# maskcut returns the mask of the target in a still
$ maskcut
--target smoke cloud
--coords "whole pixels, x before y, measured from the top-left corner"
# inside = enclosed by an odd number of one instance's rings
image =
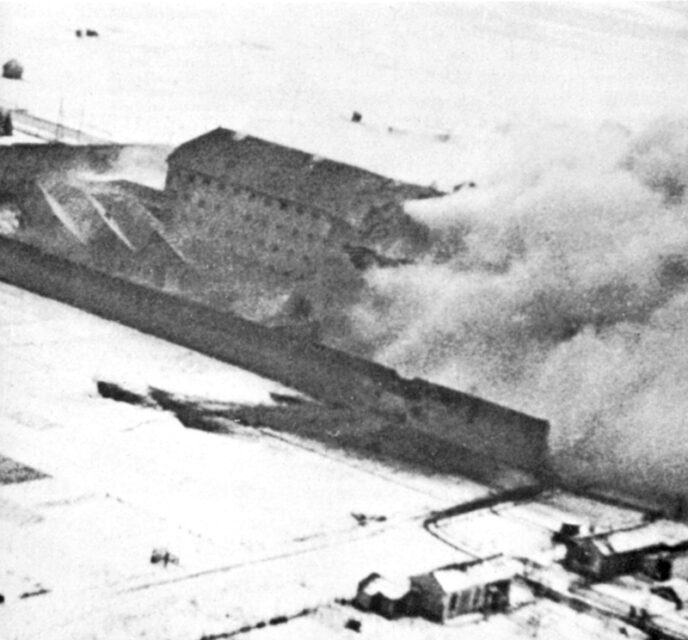
[[[551,446],[556,467],[563,476],[579,482],[616,485],[646,494],[686,493],[688,446],[688,273],[688,208],[683,194],[688,180],[688,121],[658,120],[637,135],[611,123],[589,132],[569,127],[512,127],[494,131],[492,164],[483,168],[476,189],[464,189],[438,200],[409,203],[407,212],[430,227],[434,246],[419,264],[369,271],[365,296],[351,312],[358,339],[374,351],[376,358],[408,375],[420,375],[547,418],[552,422]]]

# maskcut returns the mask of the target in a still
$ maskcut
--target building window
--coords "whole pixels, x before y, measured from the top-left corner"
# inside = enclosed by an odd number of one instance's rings
[[[451,612],[455,612],[457,608],[458,600],[458,593],[453,593],[450,599],[449,606],[449,611]]]

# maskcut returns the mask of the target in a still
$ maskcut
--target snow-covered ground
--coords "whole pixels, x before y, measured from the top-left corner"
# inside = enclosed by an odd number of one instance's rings
[[[94,380],[113,379],[144,387],[148,384],[228,401],[270,403],[270,392],[292,392],[277,384],[133,330],[6,285],[0,285],[0,453],[51,476],[43,479],[0,486],[0,591],[6,598],[1,625],[7,638],[81,637],[79,630],[104,634],[102,616],[130,615],[139,629],[154,629],[165,620],[175,630],[157,637],[182,637],[189,628],[156,604],[162,596],[172,598],[193,629],[204,631],[204,620],[184,608],[182,600],[210,598],[208,621],[231,611],[249,621],[291,612],[338,597],[351,597],[357,581],[374,569],[407,574],[465,557],[425,533],[419,524],[428,512],[488,494],[488,489],[462,478],[425,477],[331,451],[315,443],[237,427],[236,434],[219,435],[185,429],[169,414],[99,398]],[[153,548],[168,548],[180,561],[164,569],[149,562]],[[385,516],[386,521],[360,526],[351,513]],[[23,599],[19,596],[42,588],[50,592]],[[116,596],[132,588],[143,589],[130,596]],[[121,622],[116,632],[126,634],[129,623]],[[226,598],[218,610],[216,590]]]
[[[512,126],[573,123],[596,127],[606,120],[632,127],[663,114],[682,112],[688,98],[685,76],[687,12],[680,3],[457,3],[339,4],[331,2],[247,4],[196,2],[33,3],[0,3],[0,60],[18,58],[25,67],[23,82],[0,80],[0,101],[13,106],[27,107],[39,115],[119,140],[175,144],[219,125],[247,131],[407,179],[449,184],[481,176],[501,163],[517,140],[503,134]],[[98,29],[99,38],[76,38],[75,29]],[[363,127],[348,123],[354,109],[363,113]],[[438,140],[435,134],[450,134],[449,143]]]

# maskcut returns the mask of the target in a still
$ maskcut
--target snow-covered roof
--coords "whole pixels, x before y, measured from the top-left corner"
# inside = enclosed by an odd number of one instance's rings
[[[371,596],[380,594],[391,600],[397,600],[402,598],[409,592],[410,584],[409,580],[403,581],[392,581],[378,574],[373,574],[361,583],[360,591]]]
[[[511,579],[518,573],[520,565],[514,561],[500,559],[498,560],[488,561],[463,567],[450,567],[434,570],[431,574],[445,593],[456,593],[477,586]]]
[[[659,520],[644,526],[624,531],[619,531],[590,539],[601,552],[606,554],[615,553],[626,553],[631,551],[663,546],[672,548],[688,542],[688,526],[680,523],[666,520]]]

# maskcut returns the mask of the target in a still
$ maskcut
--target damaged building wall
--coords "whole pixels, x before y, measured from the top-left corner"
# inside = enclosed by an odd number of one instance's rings
[[[275,197],[235,183],[191,170],[171,168],[167,183],[167,193],[172,195],[173,217],[168,229],[182,251],[196,261],[215,265],[230,264],[237,258],[248,261],[258,269],[265,269],[274,274],[292,279],[312,275],[327,258],[333,246],[341,245],[353,236],[350,228],[324,211],[284,198]]]
[[[401,236],[409,246],[424,240],[424,235],[403,211],[401,205],[406,200],[438,196],[433,189],[398,182],[359,168],[319,157],[308,153],[220,128],[181,145],[169,157],[166,190],[173,204],[174,222],[170,227],[177,234],[182,250],[205,260],[227,261],[233,258],[246,259],[275,273],[292,279],[305,278],[315,273],[332,254],[344,255],[346,245],[366,243],[370,239],[380,248],[388,244],[384,229],[393,231],[393,241],[399,243]],[[383,230],[375,223],[383,218],[385,222]]]
[[[11,193],[21,189],[28,182],[34,181],[50,175],[85,169],[96,172],[103,172],[109,169],[116,160],[124,147],[120,145],[95,145],[71,146],[59,144],[15,144],[3,148],[0,154],[0,193]]]
[[[404,438],[404,432],[426,432],[430,440],[439,440],[476,453],[476,459],[490,459],[537,474],[544,473],[546,462],[548,423],[469,395],[422,381],[403,379],[393,370],[318,344],[304,341],[281,331],[264,327],[236,316],[97,272],[65,260],[48,255],[15,240],[0,237],[0,279],[136,328],[278,381],[333,405],[368,409],[388,415],[398,427],[392,437]]]

